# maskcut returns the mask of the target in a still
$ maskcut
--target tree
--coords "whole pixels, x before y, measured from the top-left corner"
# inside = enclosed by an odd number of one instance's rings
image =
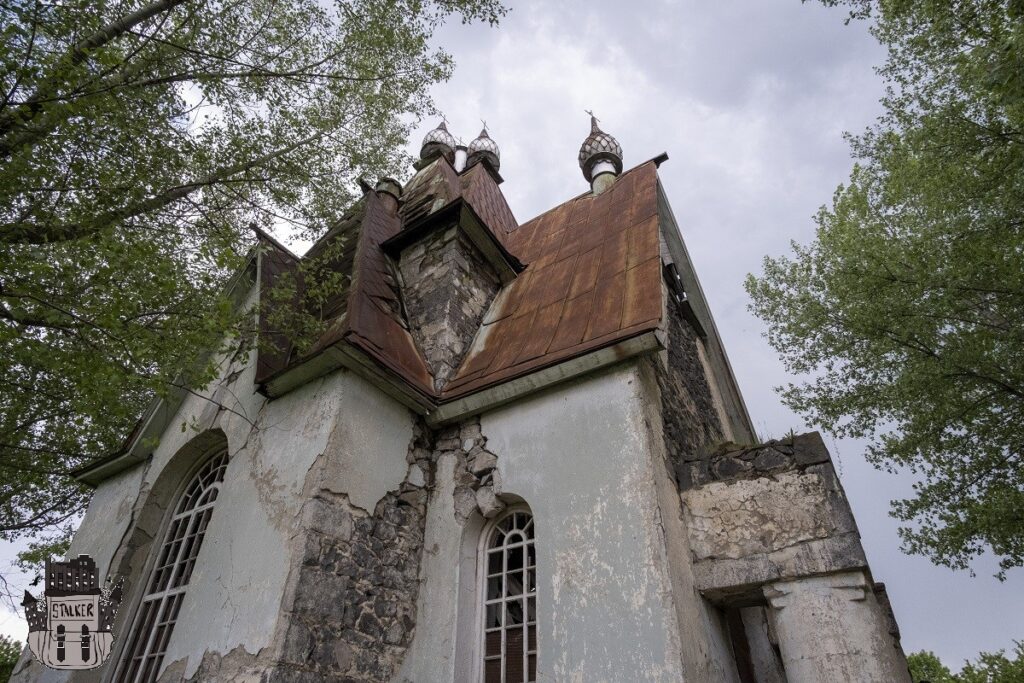
[[[1024,642],[1015,642],[1015,657],[1012,661],[1001,651],[994,653],[980,653],[977,663],[967,663],[955,679],[955,683],[1021,683],[1024,679]]]
[[[1024,643],[1019,642],[1015,644],[1015,659],[1011,660],[1001,651],[994,653],[980,653],[976,663],[965,662],[963,669],[957,674],[952,674],[933,652],[924,651],[913,653],[907,657],[912,679],[916,683],[1019,683],[1024,680]]]
[[[908,655],[907,659],[913,683],[954,683],[955,679],[950,671],[939,659],[935,654],[929,651],[920,651]]]
[[[7,683],[20,656],[22,647],[20,642],[16,641],[5,635],[0,635],[0,683]]]
[[[224,293],[224,284],[252,243],[246,225],[290,225],[301,237],[316,238],[353,198],[356,178],[397,172],[403,160],[400,149],[412,125],[433,110],[428,89],[451,74],[452,59],[429,43],[434,30],[449,17],[494,24],[505,11],[497,0],[232,0],[75,0],[59,3],[13,0],[0,2],[0,462],[0,539],[43,533],[46,541],[65,535],[87,500],[87,492],[66,476],[70,469],[115,450],[148,400],[177,384],[197,388],[212,380],[214,365],[202,352],[224,350],[224,335],[243,323]]]
[[[1000,559],[1000,577],[1024,559],[1024,201],[1024,2],[992,1],[824,0],[852,6],[852,17],[873,19],[872,32],[890,51],[881,73],[889,87],[883,102],[885,113],[873,128],[850,138],[856,162],[849,181],[817,215],[817,238],[808,246],[793,245],[792,257],[765,258],[763,275],[746,280],[754,312],[768,324],[768,338],[790,371],[811,376],[782,390],[784,401],[800,414],[837,435],[872,438],[867,456],[878,468],[907,468],[919,476],[912,498],[894,503],[893,514],[903,522],[904,549],[954,568],[968,568],[971,559],[989,550]]]

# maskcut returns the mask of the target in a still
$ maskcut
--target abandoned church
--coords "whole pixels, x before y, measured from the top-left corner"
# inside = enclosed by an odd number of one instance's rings
[[[92,671],[51,671],[23,654],[12,681],[235,682],[392,681],[426,683],[686,681],[692,683],[902,683],[911,681],[885,589],[871,574],[851,510],[825,446],[816,432],[759,444],[659,175],[664,154],[624,171],[621,145],[593,121],[579,153],[583,193],[522,224],[502,197],[499,147],[485,132],[464,147],[442,125],[427,134],[412,179],[365,184],[362,198],[300,259],[265,234],[230,289],[242,310],[260,311],[260,329],[275,336],[260,302],[281,278],[294,277],[305,261],[330,250],[331,294],[321,302],[323,329],[315,343],[296,347],[286,339],[222,358],[220,379],[203,390],[178,393],[153,403],[121,451],[75,473],[96,491],[69,553],[92,555],[100,577],[125,578],[109,662]]]

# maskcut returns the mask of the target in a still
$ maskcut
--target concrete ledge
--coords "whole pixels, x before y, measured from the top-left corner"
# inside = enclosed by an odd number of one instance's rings
[[[856,569],[867,569],[867,562],[859,537],[853,532],[827,538],[809,541],[769,553],[759,554],[737,559],[723,559],[711,558],[694,562],[695,586],[709,599],[721,601],[751,593],[760,593],[759,588],[764,584],[780,580],[793,579]]]

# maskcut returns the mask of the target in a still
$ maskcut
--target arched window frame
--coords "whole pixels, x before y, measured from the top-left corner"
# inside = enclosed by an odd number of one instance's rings
[[[135,601],[132,618],[118,658],[118,665],[109,679],[112,683],[150,683],[157,678],[213,512],[229,460],[225,445],[219,445],[205,454],[181,481],[157,536],[161,544],[152,546],[139,586],[140,596]],[[141,657],[138,665],[133,663]]]
[[[476,629],[476,645],[474,655],[474,681],[485,683],[496,681],[503,683],[516,683],[536,680],[537,636],[536,601],[537,597],[536,582],[537,570],[535,526],[532,511],[524,504],[511,505],[499,515],[486,523],[481,530],[477,551],[476,604],[477,608]],[[533,533],[522,545],[524,586],[518,593],[523,610],[521,623],[514,626],[522,635],[522,663],[524,675],[522,679],[506,676],[507,637],[513,630],[509,628],[507,606],[515,601],[516,595],[507,589],[507,579],[510,572],[507,565],[508,551],[520,547],[515,543],[491,547],[494,536],[506,520],[514,519],[515,515],[526,515]],[[491,657],[488,651],[488,632],[494,627],[488,625],[488,619],[493,617],[495,605],[500,605],[502,620],[501,632],[500,676],[488,678],[488,669],[486,663]],[[500,598],[495,598],[493,587],[489,597],[489,582],[495,577],[493,571],[489,571],[489,559],[496,547],[501,549],[502,563]]]

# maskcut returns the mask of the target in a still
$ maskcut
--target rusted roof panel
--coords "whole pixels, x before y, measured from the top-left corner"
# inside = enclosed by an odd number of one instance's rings
[[[271,376],[285,367],[291,352],[292,345],[287,335],[279,330],[272,329],[266,316],[259,315],[259,333],[261,341],[256,351],[256,382],[261,383]],[[291,273],[294,278],[298,276],[298,261],[295,256],[262,233],[258,231],[259,249],[258,257],[259,289],[262,300],[284,273]],[[298,291],[291,305],[299,305]],[[260,306],[268,305],[264,299]]]
[[[510,251],[528,264],[524,273],[500,291],[458,373],[442,392],[442,399],[452,399],[657,328],[662,318],[660,255],[655,163],[648,162],[620,176],[610,188],[600,195],[584,194],[530,221],[505,236]]]
[[[335,318],[310,355],[342,341],[356,348],[426,398],[443,403],[656,329],[662,318],[661,274],[655,164],[651,161],[623,174],[602,195],[583,194],[518,227],[493,176],[480,164],[459,175],[443,157],[422,170],[405,188],[399,210],[373,192],[366,193],[359,216],[329,232],[307,257],[333,250],[329,269],[352,274],[324,310]],[[459,200],[464,201],[506,251],[528,266],[499,291],[455,377],[439,393],[403,317],[395,265],[380,246],[407,226],[418,224]]]
[[[371,192],[367,194],[367,208],[355,258],[356,268],[346,325],[345,339],[383,365],[401,376],[421,392],[431,396],[434,392],[432,375],[416,346],[401,312],[400,295],[397,279],[391,265],[380,244],[401,230],[402,222],[397,212]]]

